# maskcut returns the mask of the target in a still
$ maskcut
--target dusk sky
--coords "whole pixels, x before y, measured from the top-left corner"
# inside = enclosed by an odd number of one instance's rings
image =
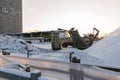
[[[82,34],[89,32],[92,32],[92,28],[95,27],[99,29],[101,33],[109,33],[113,31],[117,28],[120,27],[120,0],[23,0],[23,30],[24,32],[35,31],[44,31],[53,30],[57,30],[57,28],[61,28],[69,30],[72,27],[74,27],[79,30],[79,33]]]

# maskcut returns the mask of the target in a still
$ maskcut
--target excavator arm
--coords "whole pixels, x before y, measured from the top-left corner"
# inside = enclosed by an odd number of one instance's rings
[[[94,35],[93,40],[98,36],[99,32],[100,31],[96,28],[93,28],[93,35]],[[94,32],[94,31],[96,31],[96,35]]]

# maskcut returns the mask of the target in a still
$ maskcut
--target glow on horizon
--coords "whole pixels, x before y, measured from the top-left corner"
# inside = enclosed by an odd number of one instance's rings
[[[113,31],[118,27],[120,26],[120,5],[117,3],[120,3],[120,1],[118,0],[81,0],[58,0],[60,1],[54,0],[50,0],[52,1],[46,0],[23,0],[23,30],[24,32],[35,31],[42,31],[57,30],[57,28],[61,28],[69,30],[72,27],[74,27],[79,30],[80,34],[89,33],[87,32],[92,32],[92,28],[95,27],[99,29],[101,34],[108,33],[112,32]]]

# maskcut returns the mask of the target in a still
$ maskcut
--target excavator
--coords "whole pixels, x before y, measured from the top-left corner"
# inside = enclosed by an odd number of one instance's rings
[[[70,35],[70,38],[66,40],[65,39],[62,43],[62,47],[73,46],[71,47],[77,48],[81,50],[87,49],[87,48],[91,46],[97,37],[99,33],[99,30],[97,28],[93,28],[93,34],[91,33],[86,36],[82,37],[80,36],[78,30],[75,30],[75,28],[72,28],[68,31]],[[96,32],[95,33],[95,31],[96,31]]]

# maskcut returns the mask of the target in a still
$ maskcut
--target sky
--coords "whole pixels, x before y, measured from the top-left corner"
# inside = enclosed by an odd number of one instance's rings
[[[95,27],[100,30],[100,34],[109,33],[120,27],[120,4],[119,6],[120,0],[23,0],[23,32],[40,31],[45,31],[56,30],[59,28],[67,29],[68,30],[72,27],[78,29],[79,33],[82,34],[92,32],[92,28]]]

